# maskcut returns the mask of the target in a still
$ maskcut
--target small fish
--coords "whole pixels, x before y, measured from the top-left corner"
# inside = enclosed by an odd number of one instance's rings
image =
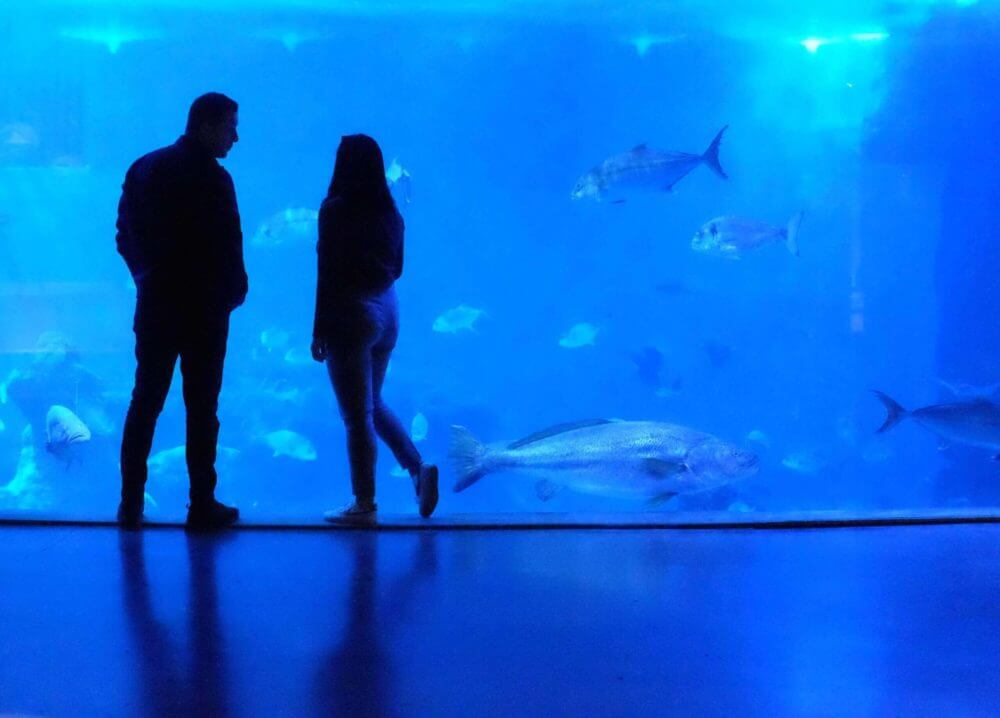
[[[398,190],[401,194],[405,204],[410,204],[412,197],[412,181],[411,174],[399,163],[398,158],[394,157],[385,173],[387,182],[391,190]]]
[[[700,155],[680,152],[654,150],[641,143],[628,152],[613,156],[592,169],[578,180],[571,194],[572,199],[592,198],[600,201],[613,192],[617,202],[624,201],[617,195],[624,190],[632,189],[670,192],[677,183],[698,166],[704,164],[724,180],[728,178],[719,161],[718,151],[723,134],[728,126],[724,126],[717,134],[705,152]]]
[[[53,405],[48,411],[46,417],[46,449],[57,454],[66,450],[71,446],[90,441],[92,437],[89,429],[80,418],[65,406]]]
[[[486,316],[486,311],[462,304],[457,307],[449,309],[434,320],[432,330],[436,332],[453,334],[463,331],[476,331],[476,323],[481,317]]]
[[[566,335],[561,338],[558,343],[562,348],[573,349],[588,346],[593,346],[595,343],[595,339],[599,331],[597,327],[589,323],[579,323],[570,328]]]
[[[753,429],[746,436],[746,441],[757,443],[765,447],[770,447],[770,438],[766,433],[758,429]]]
[[[261,332],[259,339],[261,344],[268,352],[285,350],[290,340],[290,333],[288,332],[276,329],[266,329]]]
[[[296,460],[309,462],[317,460],[317,453],[315,447],[309,439],[299,433],[285,429],[265,434],[262,438],[263,442],[272,450],[275,458],[283,456]]]
[[[252,238],[251,243],[256,246],[263,247],[275,247],[291,245],[304,245],[316,242],[318,234],[318,211],[306,208],[289,208],[278,212],[260,225]]]
[[[4,420],[0,420],[0,433],[3,433],[6,429],[6,424],[2,421]]]
[[[814,454],[807,452],[797,452],[784,457],[781,462],[782,466],[788,469],[799,473],[810,474],[814,474],[818,472],[822,466],[821,462],[817,458]]]
[[[423,441],[427,438],[429,427],[428,421],[422,413],[417,413],[413,418],[411,424],[410,434],[412,441],[417,442]]]
[[[731,259],[738,259],[746,253],[772,243],[783,242],[790,253],[795,256],[799,255],[797,239],[803,213],[799,212],[791,218],[786,226],[782,227],[755,220],[731,216],[718,217],[709,221],[696,232],[691,241],[691,246],[694,251]]]
[[[148,471],[151,476],[158,477],[181,470],[181,467],[184,465],[186,453],[186,447],[182,445],[174,448],[159,451],[150,456],[148,462]]]
[[[654,503],[665,501],[679,493],[694,493],[725,485],[754,473],[757,468],[757,457],[708,434],[681,426],[650,421],[622,421],[598,419],[554,426],[509,444],[483,445],[465,427],[453,426],[451,454],[458,478],[454,491],[463,491],[489,473],[508,471],[531,474],[543,480],[535,489],[541,499],[551,498],[557,486],[567,486],[584,493],[623,498],[644,498]]]
[[[149,507],[153,509],[158,509],[158,503],[150,493],[144,491],[144,504]]]
[[[297,404],[301,402],[304,393],[298,388],[291,385],[287,379],[279,379],[275,381],[264,383],[262,390],[263,394],[273,400],[279,402]]]
[[[186,448],[183,444],[169,449],[158,451],[150,457],[147,464],[150,476],[159,479],[171,477],[186,472]],[[217,445],[217,463],[229,463],[235,460],[240,454],[239,449]]]
[[[683,387],[683,381],[679,378],[675,378],[668,384],[657,387],[654,392],[654,396],[660,399],[667,399],[679,395]]]
[[[294,366],[305,366],[313,364],[313,360],[309,351],[303,348],[297,347],[293,347],[286,351],[283,358],[285,363]]]
[[[887,417],[876,433],[886,432],[904,419],[910,418],[942,439],[948,441],[983,448],[996,452],[1000,451],[1000,404],[981,398],[958,402],[925,406],[911,411],[907,410],[887,395],[878,391],[873,392],[886,408]],[[999,452],[992,458],[1000,460]]]
[[[31,125],[21,122],[15,122],[3,125],[0,129],[0,144],[15,148],[32,148],[37,147],[40,143],[40,137],[38,131]]]

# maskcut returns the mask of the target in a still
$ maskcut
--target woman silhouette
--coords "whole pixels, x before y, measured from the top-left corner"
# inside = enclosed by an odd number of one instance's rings
[[[388,362],[398,336],[398,304],[393,284],[402,273],[404,225],[386,182],[383,156],[377,142],[364,134],[343,136],[337,151],[333,178],[319,214],[318,275],[312,354],[316,361],[325,361],[346,429],[354,501],[339,512],[327,513],[327,519],[374,519],[376,514],[375,491],[376,433],[388,445],[401,466],[408,470],[413,480],[422,517],[430,517],[438,501],[438,469],[425,463],[401,423],[380,397]]]

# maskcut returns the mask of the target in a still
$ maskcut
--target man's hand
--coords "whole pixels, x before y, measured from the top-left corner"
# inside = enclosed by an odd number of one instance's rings
[[[311,346],[311,351],[313,359],[318,362],[324,362],[327,357],[327,350],[325,342],[324,342],[318,338],[314,337]]]

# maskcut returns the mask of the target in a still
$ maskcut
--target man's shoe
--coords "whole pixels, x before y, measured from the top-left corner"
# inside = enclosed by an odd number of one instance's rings
[[[420,469],[417,479],[417,492],[420,515],[424,518],[430,517],[435,509],[439,498],[438,485],[438,469],[435,465],[429,464],[423,464]]]
[[[328,511],[324,514],[324,520],[333,523],[375,523],[377,516],[377,504],[372,501],[361,501],[355,500],[340,510]]]
[[[228,527],[239,520],[239,510],[235,507],[225,505],[213,499],[209,502],[189,504],[186,526],[191,529],[202,530],[208,530]]]
[[[137,530],[142,527],[143,517],[143,505],[121,502],[117,511],[117,522],[120,528],[127,530]]]

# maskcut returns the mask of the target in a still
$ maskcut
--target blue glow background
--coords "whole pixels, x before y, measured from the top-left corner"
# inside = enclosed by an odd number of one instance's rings
[[[131,322],[134,294],[114,245],[115,208],[124,171],[137,156],[177,139],[191,98],[207,90],[225,91],[240,103],[240,142],[224,164],[236,180],[252,292],[234,318],[220,416],[220,496],[266,517],[307,516],[346,500],[349,490],[343,431],[324,372],[307,358],[312,320],[315,261],[313,236],[294,237],[283,247],[256,246],[251,238],[283,208],[317,208],[328,183],[339,136],[359,130],[370,134],[413,175],[413,202],[401,206],[407,223],[406,269],[399,285],[403,327],[385,393],[406,424],[420,411],[430,424],[421,452],[446,466],[449,424],[464,424],[486,441],[513,439],[553,423],[600,416],[683,423],[759,451],[761,473],[735,487],[672,501],[663,510],[885,509],[995,504],[995,467],[984,450],[966,454],[980,483],[950,478],[934,437],[909,424],[876,438],[883,411],[867,390],[879,387],[910,407],[948,398],[937,381],[994,383],[994,360],[975,338],[995,307],[962,307],[969,346],[948,345],[949,354],[974,358],[961,375],[941,376],[940,326],[958,321],[943,314],[941,298],[963,276],[940,271],[941,242],[964,246],[969,267],[992,251],[962,219],[975,210],[975,227],[997,226],[996,204],[984,201],[950,215],[941,208],[956,174],[972,188],[995,187],[997,40],[997,3],[773,3],[672,4],[669,10],[628,3],[610,11],[595,3],[427,3],[404,10],[392,4],[264,3],[44,2],[11,10],[0,41],[0,378],[32,377],[35,404],[74,407],[95,435],[68,467],[49,456],[33,412],[0,392],[0,510],[90,516],[106,514],[117,502],[117,449],[133,371]],[[723,124],[731,125],[720,152],[728,183],[698,168],[669,195],[631,198],[624,206],[571,201],[575,180],[600,160],[639,144],[700,153]],[[774,245],[734,263],[692,253],[691,234],[709,218],[730,213],[779,223],[805,210],[798,260]],[[647,505],[562,493],[545,505],[535,498],[530,481],[508,474],[488,477],[461,495],[445,494],[441,511],[646,510]],[[148,513],[176,513],[187,495],[182,460],[151,471]],[[390,474],[396,463],[382,450],[377,494],[383,510],[412,511],[409,481]],[[487,311],[474,333],[440,334],[430,328],[441,312],[463,303]],[[176,384],[158,426],[154,453],[183,443],[183,408]],[[314,462],[274,455],[262,437],[283,428],[305,436],[317,451]],[[662,393],[641,379],[632,356],[647,346],[663,354]],[[579,321],[599,327],[595,346],[569,350],[557,343]],[[288,345],[269,350],[260,339],[263,331],[288,333]],[[746,440],[753,430],[766,434],[768,446]]]

